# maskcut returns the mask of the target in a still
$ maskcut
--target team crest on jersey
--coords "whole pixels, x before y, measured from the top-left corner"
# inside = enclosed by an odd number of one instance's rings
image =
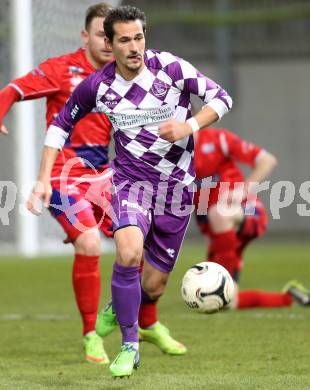
[[[105,96],[108,101],[113,101],[116,97],[116,95],[112,93],[107,93]]]
[[[151,91],[155,96],[160,97],[164,96],[166,94],[168,87],[167,88],[166,84],[158,82],[154,82],[152,86]]]

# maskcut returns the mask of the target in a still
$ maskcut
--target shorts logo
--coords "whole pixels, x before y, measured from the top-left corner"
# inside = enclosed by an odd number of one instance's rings
[[[151,91],[155,96],[160,97],[164,96],[165,95],[167,90],[167,86],[163,83],[160,83],[156,82],[157,83],[153,83],[151,90]]]
[[[123,200],[122,201],[122,207],[128,206],[126,207],[131,208],[138,210],[138,211],[143,213],[146,217],[148,213],[148,210],[143,208],[143,207],[136,203],[134,203],[130,202],[125,199]]]
[[[168,255],[172,258],[173,258],[175,254],[175,250],[171,248],[168,248],[166,251]]]

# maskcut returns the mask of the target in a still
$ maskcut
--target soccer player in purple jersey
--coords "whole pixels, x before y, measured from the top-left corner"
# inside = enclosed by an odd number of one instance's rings
[[[232,103],[230,96],[221,87],[198,71],[189,63],[169,53],[145,49],[145,14],[133,6],[122,6],[109,11],[104,23],[107,42],[113,53],[115,61],[90,76],[80,84],[47,132],[38,179],[41,185],[35,187],[28,203],[28,209],[35,213],[37,197],[42,199],[46,207],[50,204],[49,177],[54,160],[70,134],[72,127],[90,111],[95,110],[107,114],[113,124],[116,156],[112,164],[114,190],[111,199],[114,235],[117,253],[112,276],[112,301],[122,333],[122,344],[121,351],[111,365],[110,370],[114,377],[130,376],[139,363],[138,342],[138,314],[141,298],[139,266],[144,255],[145,261],[142,282],[143,295],[155,301],[163,292],[178,255],[189,220],[192,203],[192,184],[194,179],[193,154],[193,132],[210,125],[230,110]],[[205,103],[204,109],[191,118],[190,93],[200,97]]]

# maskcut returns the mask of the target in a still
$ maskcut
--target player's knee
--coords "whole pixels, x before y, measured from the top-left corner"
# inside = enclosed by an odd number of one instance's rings
[[[101,245],[100,236],[98,231],[89,231],[82,233],[76,240],[74,244],[74,245],[76,253],[82,254],[88,256],[100,256],[101,252]]]
[[[151,300],[156,300],[160,298],[160,297],[164,292],[166,284],[166,281],[160,280],[148,280],[150,281],[145,281],[142,283],[142,287],[144,291],[148,296]]]
[[[126,247],[122,248],[118,248],[117,259],[116,258],[117,263],[118,263],[124,266],[136,266],[140,265],[141,259],[142,259],[143,251],[142,249],[136,246],[131,246],[127,245]]]

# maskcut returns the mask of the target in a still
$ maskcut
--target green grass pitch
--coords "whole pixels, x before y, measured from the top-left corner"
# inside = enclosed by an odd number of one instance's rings
[[[160,320],[171,329],[173,335],[187,345],[189,353],[182,357],[170,357],[160,353],[153,345],[141,344],[141,367],[130,379],[112,380],[107,368],[89,364],[82,359],[81,324],[75,305],[71,285],[71,258],[45,258],[41,260],[24,260],[13,257],[0,258],[0,389],[161,389],[227,389],[231,390],[276,389],[310,389],[310,343],[309,336],[310,308],[293,307],[282,309],[261,309],[225,312],[212,315],[198,314],[186,307],[180,296],[180,284],[182,276],[188,267],[204,259],[203,245],[186,242],[165,294],[159,306]],[[241,282],[242,288],[261,288],[278,291],[290,279],[297,278],[310,287],[310,246],[298,244],[260,244],[251,246],[246,254],[246,263]],[[102,304],[109,297],[112,255],[102,257]],[[106,349],[112,359],[119,350],[120,335],[118,331],[106,338]]]

